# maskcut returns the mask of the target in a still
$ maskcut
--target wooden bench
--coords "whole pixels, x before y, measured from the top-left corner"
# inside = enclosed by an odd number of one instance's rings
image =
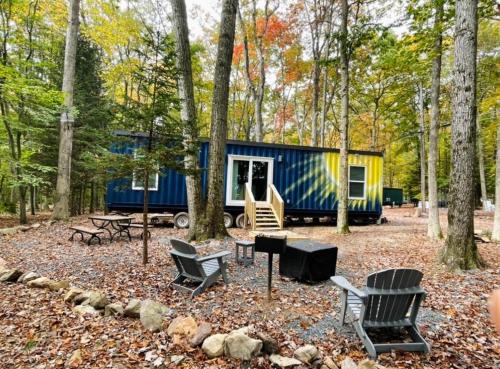
[[[98,235],[104,233],[103,229],[92,228],[85,226],[73,226],[69,228],[74,231],[69,240],[73,242],[73,239],[76,234],[80,234],[81,236],[81,240],[84,241],[84,234],[87,234],[91,236],[87,241],[87,243],[89,246],[93,239],[97,239],[100,245],[101,243],[101,239]]]
[[[119,223],[118,225],[126,229],[134,228],[137,229],[142,229],[144,228],[142,223]],[[151,238],[151,234],[149,230],[147,230],[147,236],[149,240]],[[144,236],[144,232],[142,230],[140,237],[142,240]],[[147,228],[153,228],[153,225],[149,224],[148,223]]]

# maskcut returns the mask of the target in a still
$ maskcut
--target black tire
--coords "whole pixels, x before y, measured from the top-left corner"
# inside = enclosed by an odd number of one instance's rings
[[[236,227],[241,228],[241,229],[245,227],[244,220],[244,214],[242,213],[237,216],[235,222]]]
[[[228,213],[225,212],[224,215],[224,224],[226,228],[231,228],[233,225],[234,220],[232,215]]]
[[[187,212],[180,212],[176,214],[175,215],[173,219],[174,225],[175,227],[180,229],[184,229],[189,227],[189,216]]]

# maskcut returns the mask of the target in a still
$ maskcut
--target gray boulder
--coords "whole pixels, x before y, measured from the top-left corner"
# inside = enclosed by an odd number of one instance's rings
[[[190,342],[191,347],[196,347],[201,345],[206,338],[210,335],[212,331],[212,327],[210,323],[206,322],[201,322],[198,326],[195,333]]]
[[[152,300],[146,300],[142,302],[140,309],[140,320],[144,327],[150,331],[157,332],[161,330],[162,328],[164,316],[168,313],[169,309],[165,306],[159,303]]]
[[[23,274],[22,271],[21,271],[17,269],[10,269],[12,270],[5,271],[0,277],[0,282],[16,282],[21,275]]]
[[[351,357],[347,357],[342,361],[341,365],[341,369],[357,369],[357,366],[353,359]]]
[[[311,345],[306,345],[296,349],[294,353],[294,357],[304,363],[309,364],[318,356],[318,350],[315,346]]]
[[[99,291],[86,291],[77,295],[73,298],[73,302],[77,305],[89,305],[96,309],[103,309],[109,304],[109,300],[103,292]],[[70,297],[67,293],[68,298]]]
[[[91,306],[89,305],[78,305],[73,308],[73,311],[79,315],[83,315],[81,316],[88,315],[95,316],[99,315],[99,311],[98,311]]]
[[[134,318],[139,318],[140,316],[141,304],[142,304],[141,300],[137,299],[131,299],[127,305],[124,310],[124,316]]]
[[[210,358],[214,358],[223,355],[224,351],[224,342],[228,334],[215,334],[205,339],[202,345],[202,351]]]
[[[231,332],[226,338],[224,342],[224,352],[226,356],[237,359],[246,360],[250,360],[254,355],[258,354],[261,350],[263,345],[262,341],[251,338],[245,334],[240,332]]]
[[[287,368],[295,366],[300,365],[303,363],[297,359],[280,356],[282,355],[272,354],[269,359],[272,363],[280,367],[281,368]]]
[[[104,314],[106,317],[111,316],[120,316],[124,314],[124,309],[121,303],[112,303],[105,306],[105,312]]]
[[[65,294],[64,299],[65,302],[73,302],[77,296],[78,296],[84,293],[85,291],[82,289],[74,287],[71,287],[68,292]]]
[[[32,271],[30,272],[25,273],[18,278],[18,282],[20,283],[24,283],[25,284],[33,280],[37,279],[41,277],[38,273]]]

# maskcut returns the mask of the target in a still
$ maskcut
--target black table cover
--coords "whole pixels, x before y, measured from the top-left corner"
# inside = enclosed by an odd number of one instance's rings
[[[300,240],[291,242],[285,247],[285,251],[281,254],[279,263],[280,275],[296,279],[305,282],[316,282],[326,280],[330,277],[335,275],[337,254],[337,247],[309,240]]]

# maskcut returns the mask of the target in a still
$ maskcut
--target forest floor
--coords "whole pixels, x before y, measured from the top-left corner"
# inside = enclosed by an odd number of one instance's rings
[[[166,226],[153,229],[150,245],[150,263],[143,267],[141,253],[142,241],[138,238],[88,246],[80,241],[67,241],[70,235],[69,224],[89,223],[86,216],[72,218],[69,223],[43,224],[46,214],[31,220],[43,223],[39,228],[0,237],[0,257],[10,266],[26,271],[35,271],[50,278],[67,280],[75,287],[104,290],[112,300],[126,304],[130,298],[154,299],[173,309],[174,315],[192,315],[198,321],[204,320],[212,323],[214,333],[224,333],[248,325],[254,325],[257,331],[265,332],[279,341],[281,354],[290,357],[297,346],[310,343],[339,362],[347,355],[358,361],[366,357],[366,352],[350,326],[339,327],[337,320],[340,304],[339,293],[330,281],[313,285],[304,284],[279,277],[277,265],[273,282],[273,302],[266,303],[267,256],[257,254],[255,265],[246,268],[235,264],[232,257],[229,263],[230,285],[219,283],[191,301],[186,293],[171,290],[167,285],[175,273],[175,266],[169,255],[169,237],[184,237],[186,231]],[[384,268],[399,267],[417,268],[425,273],[422,284],[428,295],[422,307],[419,322],[423,335],[432,345],[431,354],[391,353],[379,355],[378,363],[388,368],[444,369],[449,368],[498,368],[500,353],[500,337],[494,333],[487,311],[487,297],[494,288],[500,288],[500,246],[494,243],[478,243],[480,253],[488,265],[485,269],[452,274],[436,261],[442,242],[429,241],[426,236],[426,218],[412,218],[413,208],[383,209],[389,223],[381,225],[353,226],[349,235],[339,237],[331,225],[291,227],[287,228],[310,238],[339,246],[337,274],[345,276],[357,286],[361,286],[367,274]],[[223,358],[209,360],[199,348],[188,351],[172,343],[166,332],[150,333],[142,327],[140,321],[127,318],[83,318],[76,315],[56,292],[30,289],[21,284],[1,284],[0,289],[0,365],[1,369],[64,367],[68,357],[77,349],[81,349],[84,368],[148,368],[154,365],[147,360],[159,356],[167,358],[175,354],[186,355],[183,368],[240,368],[240,363]],[[234,253],[234,239],[204,243],[204,251],[227,249]],[[492,215],[477,213],[476,229],[491,229]],[[246,230],[231,229],[229,234],[236,239],[251,239]],[[269,361],[256,358],[252,363],[251,368],[269,368]],[[12,226],[15,221],[4,216],[0,221],[0,228]],[[441,222],[446,224],[446,216],[443,212]]]

